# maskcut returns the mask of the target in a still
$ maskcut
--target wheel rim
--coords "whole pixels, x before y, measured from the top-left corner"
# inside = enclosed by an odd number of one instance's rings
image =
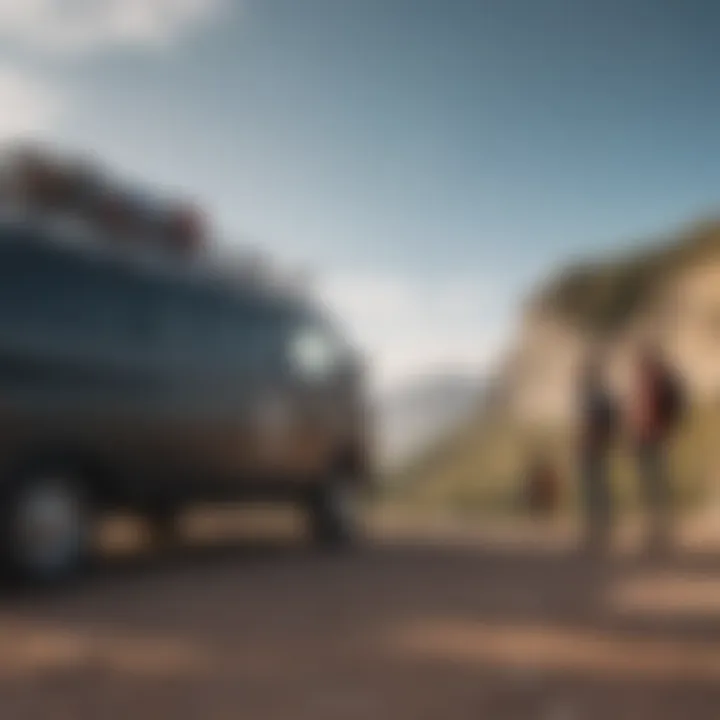
[[[354,533],[359,529],[362,515],[362,505],[361,498],[355,483],[348,480],[344,480],[340,479],[333,484],[333,491],[331,494],[331,501],[333,505],[333,514],[339,519],[342,526],[345,530]]]
[[[79,498],[70,485],[58,480],[48,480],[33,484],[24,494],[19,504],[17,518],[17,548],[20,562],[26,569],[43,574],[61,571],[71,566],[78,556],[82,545],[84,529],[82,505]]]

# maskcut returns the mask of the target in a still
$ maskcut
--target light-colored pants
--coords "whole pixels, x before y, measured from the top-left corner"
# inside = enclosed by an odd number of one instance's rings
[[[637,458],[641,490],[650,526],[651,540],[655,542],[666,542],[671,523],[671,497],[667,461],[664,443],[659,442],[645,443],[638,448]]]
[[[587,532],[589,541],[605,540],[610,529],[612,517],[612,505],[608,474],[608,458],[605,452],[584,452],[581,458],[581,492]]]

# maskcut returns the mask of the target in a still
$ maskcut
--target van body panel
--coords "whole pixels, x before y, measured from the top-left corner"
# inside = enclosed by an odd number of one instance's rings
[[[0,229],[0,473],[8,475],[14,466],[42,453],[63,455],[88,464],[97,480],[97,495],[109,505],[138,505],[164,498],[178,500],[287,495],[318,481],[344,452],[366,456],[365,435],[359,421],[362,392],[356,379],[344,376],[326,362],[324,374],[315,375],[292,357],[294,336],[308,325],[321,326],[334,338],[320,312],[307,303],[252,291],[235,291],[212,282],[138,267],[77,248],[61,246],[24,230]]]

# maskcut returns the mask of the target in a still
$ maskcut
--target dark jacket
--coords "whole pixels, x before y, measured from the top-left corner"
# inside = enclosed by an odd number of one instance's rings
[[[586,383],[582,386],[581,397],[582,401],[581,412],[581,444],[584,452],[601,452],[606,451],[611,441],[615,428],[615,408],[612,398],[605,388],[598,383]]]

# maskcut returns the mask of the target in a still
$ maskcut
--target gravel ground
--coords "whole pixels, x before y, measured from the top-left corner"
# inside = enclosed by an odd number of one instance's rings
[[[109,559],[81,585],[44,595],[5,591],[0,612],[0,719],[5,720],[126,720],[146,718],[261,720],[425,719],[652,720],[720,718],[720,557],[696,548],[659,561],[630,555],[591,560],[560,543],[539,543],[528,537],[448,537],[416,531],[380,535],[365,548],[346,556],[322,556],[293,539],[250,541],[237,539],[192,546],[169,556],[149,553],[122,555]]]

